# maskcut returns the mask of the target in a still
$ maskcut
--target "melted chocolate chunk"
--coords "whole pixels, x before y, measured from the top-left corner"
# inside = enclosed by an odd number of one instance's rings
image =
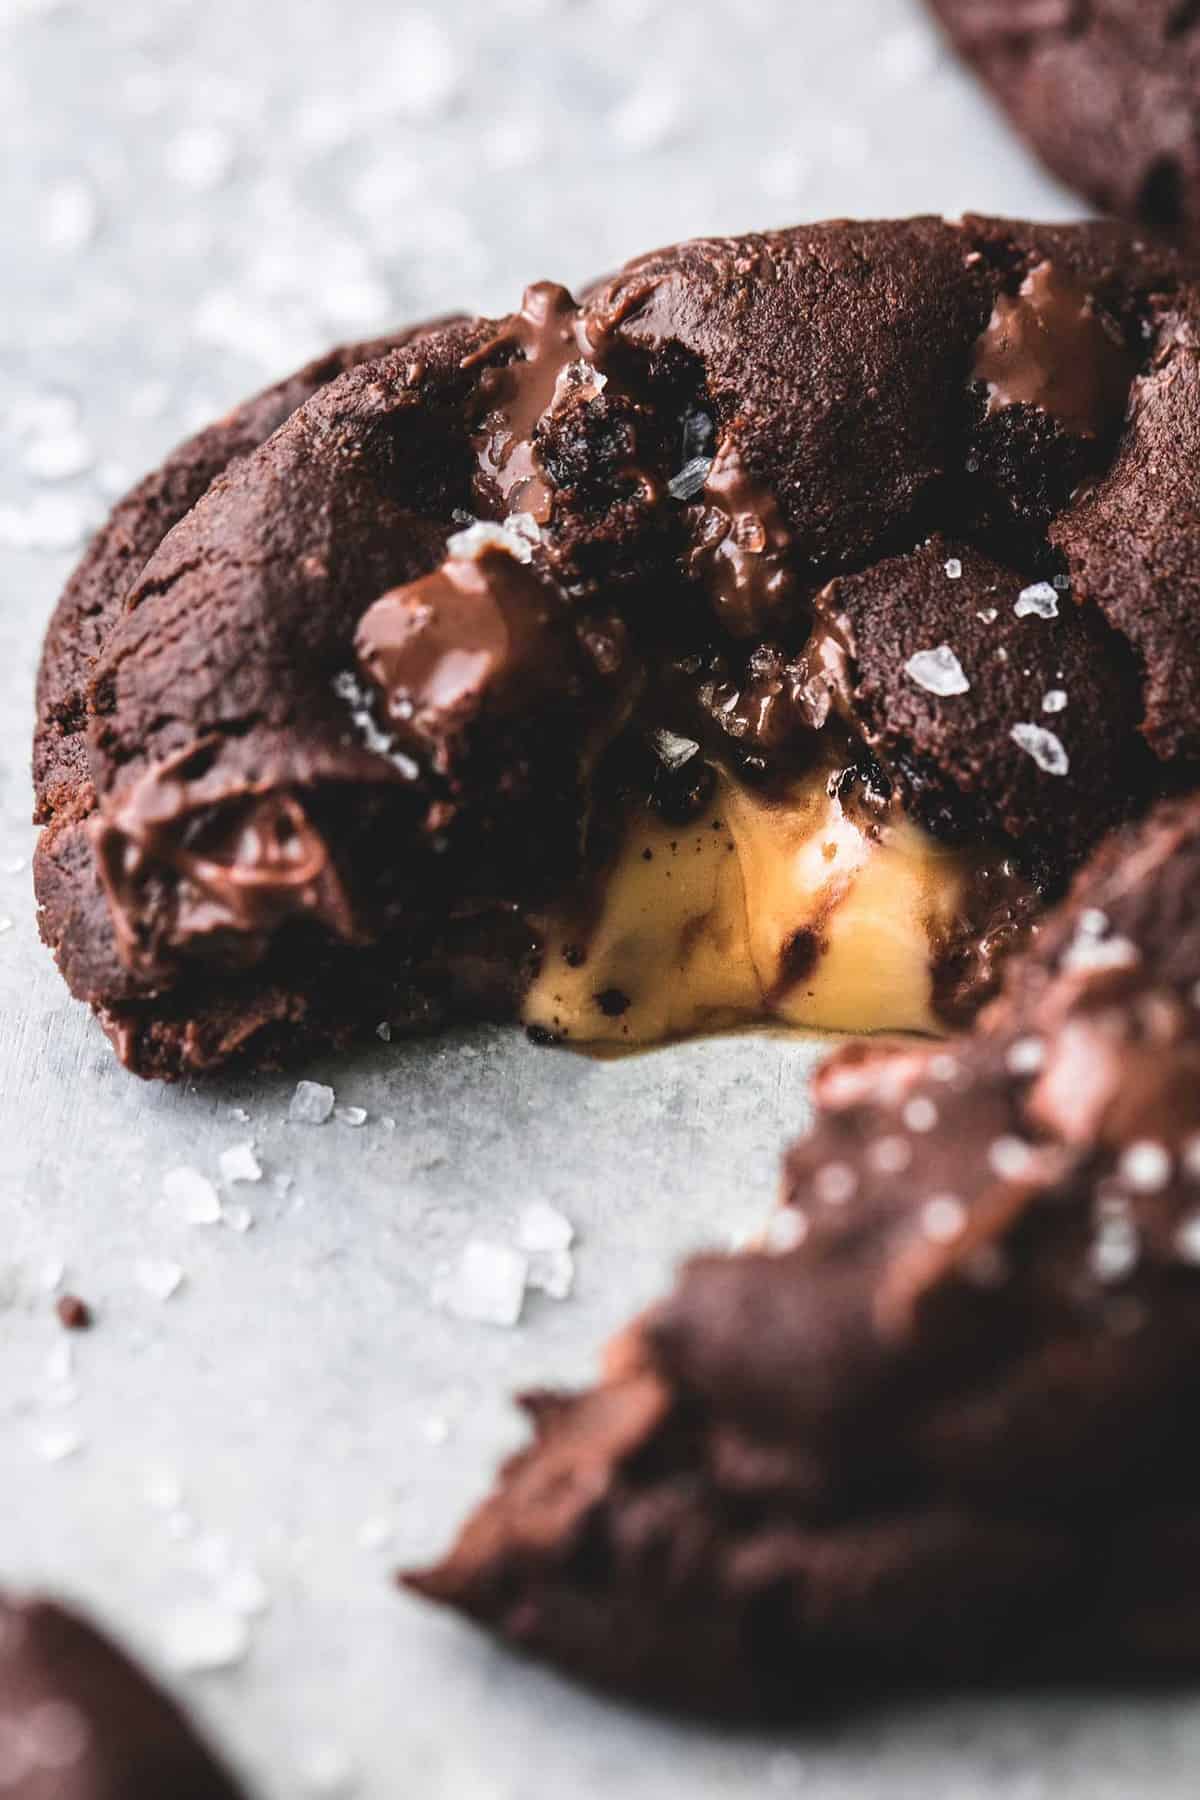
[[[1094,299],[1081,284],[1045,260],[1029,273],[1015,296],[999,296],[990,323],[976,347],[973,379],[987,388],[989,414],[1017,405],[1039,408],[1071,434],[1087,438],[1105,437],[1120,421],[1138,365],[1118,334],[1096,310]]]
[[[458,737],[484,713],[503,719],[535,703],[543,693],[565,690],[572,678],[571,629],[557,596],[527,567],[503,550],[487,549],[473,559],[450,558],[431,574],[374,602],[358,624],[355,647],[360,669],[381,695],[383,715],[391,732],[402,742],[424,749]]]

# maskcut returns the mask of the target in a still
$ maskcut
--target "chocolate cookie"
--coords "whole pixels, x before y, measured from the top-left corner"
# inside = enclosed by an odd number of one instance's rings
[[[0,1600],[0,1791],[13,1800],[240,1800],[232,1778],[219,1767],[181,1712],[120,1652],[80,1617],[47,1600]]]
[[[637,261],[576,304],[563,289],[540,283],[509,319],[453,322],[373,357],[356,351],[299,378],[187,449],[119,511],[69,590],[48,638],[35,754],[44,831],[36,862],[43,931],[73,991],[92,1004],[130,1067],[167,1076],[241,1055],[262,1062],[377,1025],[518,1014],[538,1037],[638,1041],[755,1017],[858,1028],[924,1027],[969,1016],[993,988],[998,962],[1106,830],[1189,778],[1198,743],[1200,663],[1191,622],[1200,556],[1200,467],[1189,451],[1200,295],[1190,263],[1114,228],[917,219],[696,242]]]
[[[1172,234],[1194,235],[1200,227],[1200,8],[1189,0],[935,0],[931,7],[964,57],[995,94],[1020,131],[1056,173],[1104,208]]]
[[[532,1395],[536,1442],[512,1461],[444,1564],[408,1582],[591,1681],[703,1711],[803,1710],[887,1684],[1196,1669],[1200,1662],[1200,1463],[1184,1425],[1200,1398],[1200,800],[1169,802],[1140,827],[1119,831],[1088,868],[972,1035],[945,1044],[845,1051],[821,1075],[816,1125],[786,1158],[785,1203],[757,1252],[696,1259],[671,1295],[613,1345],[603,1383],[583,1395]]]

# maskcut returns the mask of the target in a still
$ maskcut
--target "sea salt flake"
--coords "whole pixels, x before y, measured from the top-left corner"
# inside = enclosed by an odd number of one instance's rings
[[[525,565],[532,560],[532,546],[528,538],[508,525],[489,521],[477,520],[465,529],[451,535],[446,544],[448,556],[459,561],[477,561],[490,549],[499,550]]]
[[[962,578],[963,568],[961,559],[953,557],[946,560],[944,567],[945,576],[953,581]]]
[[[1006,1057],[1006,1066],[1011,1073],[1018,1075],[1034,1074],[1044,1066],[1046,1053],[1044,1043],[1036,1037],[1025,1037],[1017,1040],[1009,1047]]]
[[[0,915],[0,934],[4,933],[12,929],[14,922],[11,917],[4,915]]]
[[[526,1285],[528,1289],[539,1291],[556,1300],[566,1300],[573,1290],[575,1275],[575,1263],[571,1250],[564,1248],[530,1253]]]
[[[221,1176],[228,1183],[261,1181],[263,1172],[252,1142],[247,1141],[229,1146],[221,1152],[218,1159]]]
[[[868,1155],[875,1168],[882,1174],[900,1174],[911,1164],[913,1152],[908,1140],[899,1136],[886,1136],[877,1140],[869,1149]]]
[[[1066,690],[1059,688],[1054,688],[1046,691],[1042,700],[1042,712],[1049,714],[1055,714],[1064,710],[1068,703],[1068,696]]]
[[[166,1649],[169,1662],[178,1670],[189,1673],[213,1672],[234,1666],[243,1660],[249,1650],[251,1629],[248,1620],[228,1606],[207,1602],[180,1609],[167,1624]]]
[[[1171,1176],[1172,1160],[1164,1145],[1150,1140],[1142,1140],[1129,1145],[1122,1154],[1118,1166],[1119,1177],[1136,1192],[1155,1192],[1165,1187]]]
[[[185,1277],[184,1271],[177,1263],[164,1259],[141,1258],[135,1263],[135,1275],[140,1286],[153,1297],[164,1302],[173,1296],[182,1284]]]
[[[1053,585],[1045,580],[1023,588],[1013,608],[1017,617],[1036,616],[1043,619],[1058,618],[1058,593]]]
[[[394,1527],[392,1521],[382,1516],[373,1516],[363,1521],[358,1531],[357,1540],[362,1549],[373,1552],[385,1549],[394,1539]]]
[[[946,643],[936,647],[915,653],[904,665],[905,672],[914,683],[926,691],[938,697],[949,697],[969,692],[970,683],[956,654]]]
[[[221,1217],[220,1199],[212,1182],[199,1171],[189,1166],[180,1166],[167,1171],[163,1178],[163,1190],[166,1197],[172,1204],[180,1208],[188,1222],[195,1224],[214,1224],[219,1222]]]
[[[270,1594],[265,1582],[259,1571],[251,1564],[238,1565],[221,1580],[221,1601],[242,1618],[252,1618],[260,1616],[270,1607]]]
[[[555,1207],[544,1201],[533,1201],[522,1210],[518,1228],[518,1240],[521,1248],[530,1253],[563,1250],[568,1249],[574,1241],[575,1231],[571,1221]]]
[[[1006,1135],[993,1140],[988,1149],[987,1158],[990,1170],[1002,1180],[1011,1181],[1020,1180],[1028,1173],[1034,1154],[1032,1146],[1024,1140],[1012,1135]]]
[[[924,1096],[917,1096],[907,1102],[903,1109],[902,1116],[905,1124],[912,1132],[925,1133],[934,1129],[938,1121],[938,1109],[932,1100]]]
[[[392,1030],[391,1024],[387,1021],[381,1021],[376,1027],[376,1035],[384,1042],[391,1042]]]
[[[69,1428],[41,1432],[35,1442],[35,1449],[41,1459],[49,1463],[58,1463],[71,1459],[80,1453],[83,1448],[83,1440],[77,1432]]]
[[[994,624],[998,617],[998,609],[994,606],[990,606],[985,608],[978,610],[976,615],[978,620],[985,624]]]
[[[713,466],[714,458],[707,456],[696,456],[687,462],[668,482],[668,491],[672,498],[681,501],[689,501],[696,498],[704,489]]]
[[[368,1116],[366,1109],[353,1105],[335,1107],[335,1116],[339,1122],[351,1127],[357,1128],[364,1125]]]
[[[1051,731],[1034,723],[1017,723],[1011,728],[1010,738],[1023,751],[1028,754],[1043,772],[1056,776],[1064,776],[1069,772],[1070,763],[1068,754],[1060,739]]]
[[[824,1165],[815,1172],[812,1179],[813,1190],[818,1200],[826,1205],[833,1206],[843,1205],[853,1197],[858,1185],[856,1173],[849,1164],[834,1162]]]
[[[943,1194],[931,1197],[922,1207],[920,1216],[923,1234],[934,1242],[947,1243],[961,1235],[967,1220],[966,1208],[956,1195]]]
[[[325,1123],[333,1113],[335,1102],[334,1090],[329,1086],[302,1079],[297,1085],[289,1103],[288,1122],[318,1125]]]
[[[524,1253],[506,1245],[475,1239],[467,1243],[454,1276],[435,1296],[455,1316],[469,1321],[511,1327],[517,1324],[521,1316],[530,1263]]]
[[[243,1107],[239,1106],[235,1106],[230,1109],[232,1117],[238,1122],[244,1124],[250,1122],[250,1113]]]
[[[671,771],[681,768],[700,752],[700,744],[696,741],[664,729],[656,729],[649,734],[655,753],[664,767]]]

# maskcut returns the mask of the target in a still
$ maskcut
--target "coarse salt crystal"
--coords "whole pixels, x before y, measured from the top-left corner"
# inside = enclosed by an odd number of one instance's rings
[[[368,1116],[366,1109],[359,1106],[348,1105],[335,1107],[335,1116],[340,1123],[357,1128],[365,1124]]]
[[[1022,1139],[1012,1135],[1006,1135],[993,1140],[988,1149],[987,1158],[991,1171],[1003,1180],[1017,1180],[1027,1174],[1034,1155],[1033,1147]]]
[[[247,1141],[229,1146],[221,1152],[218,1159],[221,1176],[227,1183],[244,1182],[259,1182],[262,1177],[262,1169],[251,1142]]]
[[[198,1170],[187,1165],[168,1170],[163,1177],[163,1191],[169,1201],[180,1208],[188,1222],[195,1224],[212,1224],[220,1221],[221,1207],[218,1194],[212,1182]]]
[[[934,1130],[938,1120],[938,1109],[932,1100],[924,1096],[917,1096],[907,1102],[903,1109],[902,1117],[907,1128],[920,1134]]]
[[[964,569],[960,558],[953,557],[946,560],[944,564],[944,573],[949,579],[956,580],[961,578]]]
[[[528,1259],[525,1254],[506,1245],[475,1239],[466,1244],[453,1279],[434,1293],[448,1311],[465,1320],[507,1327],[515,1326],[520,1319],[529,1269]]]
[[[77,1432],[68,1428],[42,1432],[36,1440],[35,1448],[39,1457],[49,1463],[56,1463],[68,1460],[80,1453],[83,1447],[83,1440]]]
[[[297,1085],[290,1102],[288,1112],[289,1122],[319,1125],[327,1121],[334,1110],[335,1096],[332,1087],[302,1079]]]
[[[812,1184],[817,1198],[825,1205],[834,1206],[842,1205],[852,1198],[857,1188],[857,1177],[852,1167],[846,1163],[835,1162],[824,1165],[814,1173]]]
[[[531,1253],[569,1249],[576,1235],[573,1225],[558,1209],[543,1201],[533,1201],[523,1209],[519,1222],[518,1237],[521,1248]]]
[[[1058,593],[1050,582],[1042,581],[1023,588],[1013,608],[1017,617],[1036,616],[1043,619],[1052,619],[1058,617]]]
[[[381,1021],[376,1027],[376,1035],[384,1042],[391,1042],[392,1030],[391,1024],[387,1021]]]
[[[1035,1037],[1026,1037],[1017,1040],[1010,1046],[1006,1056],[1006,1066],[1011,1073],[1021,1075],[1037,1073],[1043,1066],[1045,1061],[1045,1047],[1043,1041]]]
[[[938,697],[949,697],[969,692],[970,683],[955,652],[946,643],[936,647],[915,653],[904,665],[905,672],[914,683],[926,691]]]
[[[879,1172],[887,1174],[900,1173],[909,1166],[912,1160],[912,1147],[906,1139],[898,1136],[887,1136],[877,1140],[868,1153],[871,1161]]]
[[[529,1289],[539,1291],[556,1300],[567,1299],[574,1288],[575,1266],[573,1255],[568,1248],[541,1251],[530,1254],[526,1284]]]
[[[237,1665],[249,1651],[250,1627],[246,1617],[227,1606],[211,1603],[199,1603],[178,1611],[169,1622],[166,1635],[167,1658],[175,1668],[188,1673],[212,1672]]]
[[[967,1220],[966,1208],[957,1196],[945,1194],[931,1197],[921,1208],[921,1223],[924,1234],[934,1242],[947,1243],[961,1235]]]
[[[165,1301],[177,1292],[184,1279],[184,1271],[179,1265],[169,1260],[142,1258],[135,1265],[135,1274],[140,1286],[154,1298]]]
[[[700,745],[697,741],[677,734],[665,729],[656,729],[650,734],[653,747],[660,762],[671,772],[682,767],[699,753]]]
[[[985,624],[992,624],[998,619],[998,609],[994,606],[990,606],[978,611],[976,615],[978,620]]]
[[[1059,688],[1049,689],[1043,696],[1042,703],[1042,712],[1049,714],[1055,714],[1064,710],[1068,703],[1068,696],[1066,690]]]
[[[1070,763],[1068,754],[1060,739],[1052,732],[1042,726],[1027,722],[1015,724],[1010,731],[1010,739],[1034,761],[1043,772],[1056,776],[1064,776],[1069,772]]]
[[[1150,1140],[1142,1140],[1128,1146],[1121,1155],[1118,1166],[1119,1177],[1137,1192],[1152,1192],[1162,1189],[1170,1179],[1173,1160],[1164,1145]]]
[[[703,491],[713,466],[713,457],[697,456],[688,461],[668,482],[668,492],[676,500],[689,501],[695,498]]]

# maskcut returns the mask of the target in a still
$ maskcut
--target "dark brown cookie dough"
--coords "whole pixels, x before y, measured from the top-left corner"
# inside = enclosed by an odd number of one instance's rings
[[[217,427],[123,505],[68,591],[47,641],[36,757],[44,832],[36,863],[43,932],[73,990],[95,1007],[130,1066],[155,1075],[302,1050],[380,1021],[424,1025],[450,1014],[512,1014],[539,957],[541,912],[574,888],[630,791],[684,818],[705,799],[694,772],[712,763],[769,793],[830,760],[882,805],[956,844],[1000,846],[1035,901],[1053,894],[1106,828],[1188,778],[1200,681],[1189,618],[1200,520],[1194,459],[1176,465],[1169,439],[1200,307],[1189,264],[1116,228],[919,219],[700,241],[639,260],[576,304],[544,282],[508,320],[455,322],[365,360],[349,352]],[[702,754],[680,778],[646,752],[664,729]]]
[[[409,1583],[592,1681],[692,1709],[797,1713],[901,1683],[1195,1670],[1200,1661],[1200,1465],[1186,1428],[1200,1389],[1200,802],[1174,802],[1109,840],[972,1036],[944,1044],[842,1053],[820,1079],[817,1123],[787,1156],[784,1204],[759,1252],[694,1260],[672,1294],[612,1346],[605,1381],[585,1394],[532,1397],[536,1442],[513,1460],[444,1563]]]
[[[240,1791],[211,1755],[180,1710],[119,1651],[79,1616],[48,1600],[0,1600],[0,1789],[14,1800],[239,1800]]]
[[[933,10],[966,60],[996,95],[1020,131],[1056,173],[1103,208],[1169,233],[1195,235],[1200,228],[1200,12],[1193,0],[929,0]]]

